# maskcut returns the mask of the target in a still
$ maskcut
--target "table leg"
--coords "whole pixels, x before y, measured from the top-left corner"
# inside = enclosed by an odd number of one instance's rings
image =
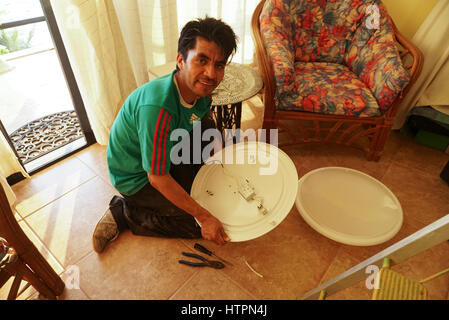
[[[213,112],[216,120],[217,128],[222,134],[222,137],[226,138],[225,135],[225,129],[240,129],[241,127],[242,101],[234,104],[229,105],[213,106]],[[234,144],[236,141],[234,137]]]

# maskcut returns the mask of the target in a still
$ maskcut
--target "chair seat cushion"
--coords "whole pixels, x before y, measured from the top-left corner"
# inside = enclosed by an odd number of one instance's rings
[[[277,88],[277,109],[284,110],[303,111],[327,114],[365,117],[380,116],[381,114],[378,103],[371,92],[367,87],[348,67],[339,64],[324,62],[295,62],[295,82],[287,88]]]

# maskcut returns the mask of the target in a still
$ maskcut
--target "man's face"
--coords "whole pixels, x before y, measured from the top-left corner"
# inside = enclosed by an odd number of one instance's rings
[[[177,79],[180,91],[183,98],[186,102],[191,103],[197,98],[202,97],[209,96],[222,80],[224,76],[224,72],[226,63],[221,50],[215,42],[210,42],[201,37],[196,37],[196,46],[188,51],[186,61],[179,52],[177,58],[177,63],[179,70]]]

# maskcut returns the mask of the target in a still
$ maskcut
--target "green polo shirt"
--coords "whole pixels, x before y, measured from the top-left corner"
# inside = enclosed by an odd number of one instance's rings
[[[179,94],[173,79],[176,69],[172,73],[153,80],[138,88],[126,99],[111,128],[107,150],[107,160],[111,182],[120,193],[127,195],[133,195],[148,183],[147,172],[156,175],[164,175],[169,173],[171,164],[170,157],[171,148],[179,141],[171,141],[170,136],[174,129],[181,128],[189,132],[193,129],[193,121],[202,119],[210,110],[211,99],[207,97],[198,99],[192,108],[186,108],[181,104]]]

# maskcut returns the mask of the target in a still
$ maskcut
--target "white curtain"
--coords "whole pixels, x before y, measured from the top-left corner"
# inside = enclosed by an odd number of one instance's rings
[[[92,129],[98,142],[104,145],[108,142],[109,131],[117,113],[126,98],[136,86],[135,78],[131,67],[129,58],[123,40],[115,10],[111,0],[52,0],[51,4],[57,21],[60,32],[74,72]]]
[[[437,109],[444,110],[449,108],[449,37],[449,1],[445,0],[440,0],[436,5],[420,27],[411,41],[420,48],[424,56],[424,63],[422,73],[407,95],[404,99],[400,107],[394,124],[393,129],[400,129],[403,125],[411,109],[415,107],[426,106],[433,106]]]
[[[29,177],[15,155],[13,150],[10,146],[4,135],[0,131],[0,179],[3,179],[2,183],[4,182],[5,186],[5,190],[8,191],[6,187],[6,180],[3,178],[9,176],[20,171],[25,177]],[[0,58],[0,73],[4,73],[9,71],[13,68],[10,66]]]
[[[6,178],[2,175],[0,173],[0,183],[2,186],[7,198],[8,202],[10,205],[13,210],[15,207],[16,197],[12,189],[7,182]]]
[[[177,45],[178,29],[176,0],[113,0],[120,25],[121,34],[122,33],[137,84],[139,86],[149,81],[148,73],[150,69],[155,66],[164,65],[175,60],[177,52]],[[175,65],[173,61],[173,69]]]
[[[30,177],[23,169],[13,151],[9,145],[4,135],[0,132],[0,176],[7,177],[15,173],[20,172],[26,177]]]

